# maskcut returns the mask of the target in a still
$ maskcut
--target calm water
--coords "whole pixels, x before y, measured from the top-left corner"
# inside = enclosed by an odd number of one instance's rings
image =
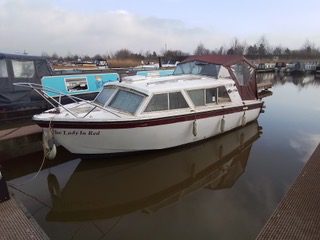
[[[273,96],[265,98],[266,112],[260,115],[258,121],[243,128],[200,143],[174,149],[126,156],[111,157],[105,160],[97,159],[83,160],[60,148],[56,160],[46,162],[45,167],[34,180],[33,178],[42,161],[42,152],[36,152],[17,157],[4,164],[3,172],[17,197],[25,206],[52,239],[254,239],[315,148],[320,141],[320,81],[311,76],[301,77],[283,77],[267,74],[259,76],[260,81],[273,81]],[[40,142],[34,141],[30,147],[39,146]],[[16,148],[17,156],[21,149]]]

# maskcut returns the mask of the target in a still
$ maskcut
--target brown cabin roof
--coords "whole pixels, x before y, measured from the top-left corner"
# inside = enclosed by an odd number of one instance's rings
[[[215,64],[226,66],[228,66],[245,61],[247,63],[252,66],[248,60],[243,56],[235,55],[224,55],[210,54],[208,55],[194,55],[189,57],[182,62],[182,63],[186,62],[197,61]]]

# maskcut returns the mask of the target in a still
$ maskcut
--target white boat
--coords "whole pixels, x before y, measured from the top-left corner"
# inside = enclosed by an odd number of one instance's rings
[[[207,55],[205,56],[191,56],[177,66],[172,76],[161,77],[157,78],[153,77],[137,76],[128,77],[117,83],[113,82],[106,84],[94,101],[81,101],[65,105],[60,105],[55,108],[34,116],[33,120],[46,132],[51,131],[55,141],[73,153],[82,154],[102,154],[162,149],[173,147],[198,141],[214,136],[244,125],[257,119],[263,106],[263,102],[258,98],[254,67],[243,56],[231,56]]]

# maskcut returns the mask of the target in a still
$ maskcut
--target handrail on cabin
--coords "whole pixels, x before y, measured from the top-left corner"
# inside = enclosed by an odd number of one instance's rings
[[[13,85],[21,87],[26,87],[31,88],[35,91],[47,102],[54,108],[60,107],[62,108],[71,114],[75,117],[78,118],[77,114],[71,111],[65,107],[64,106],[61,102],[61,97],[63,96],[67,97],[73,101],[74,103],[78,103],[81,101],[86,103],[94,107],[95,108],[99,108],[121,118],[121,116],[91,101],[86,100],[81,98],[65,94],[55,89],[47,87],[45,87],[40,84],[24,82],[20,82],[22,83],[13,83]],[[54,93],[59,95],[59,101],[58,101],[54,98],[48,95],[46,92],[49,92]],[[83,118],[84,118],[93,110],[92,108]],[[57,106],[52,103],[51,101],[58,105]]]

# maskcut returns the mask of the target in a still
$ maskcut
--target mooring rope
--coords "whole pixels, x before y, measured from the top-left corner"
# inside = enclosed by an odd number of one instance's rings
[[[35,175],[31,177],[31,178],[19,184],[10,184],[13,186],[17,187],[22,186],[26,184],[35,180],[38,176],[42,170],[45,163],[45,160],[49,158],[48,157],[50,153],[50,151],[46,151],[46,149],[44,145],[44,142],[43,145],[43,156],[41,164]],[[53,131],[51,125],[52,118],[49,123],[49,130],[53,135]]]
[[[46,157],[46,155],[44,154],[41,165],[40,166],[38,170],[34,176],[33,176],[29,179],[19,184],[10,184],[13,186],[17,187],[22,186],[28,183],[33,181],[40,173],[44,165]]]

